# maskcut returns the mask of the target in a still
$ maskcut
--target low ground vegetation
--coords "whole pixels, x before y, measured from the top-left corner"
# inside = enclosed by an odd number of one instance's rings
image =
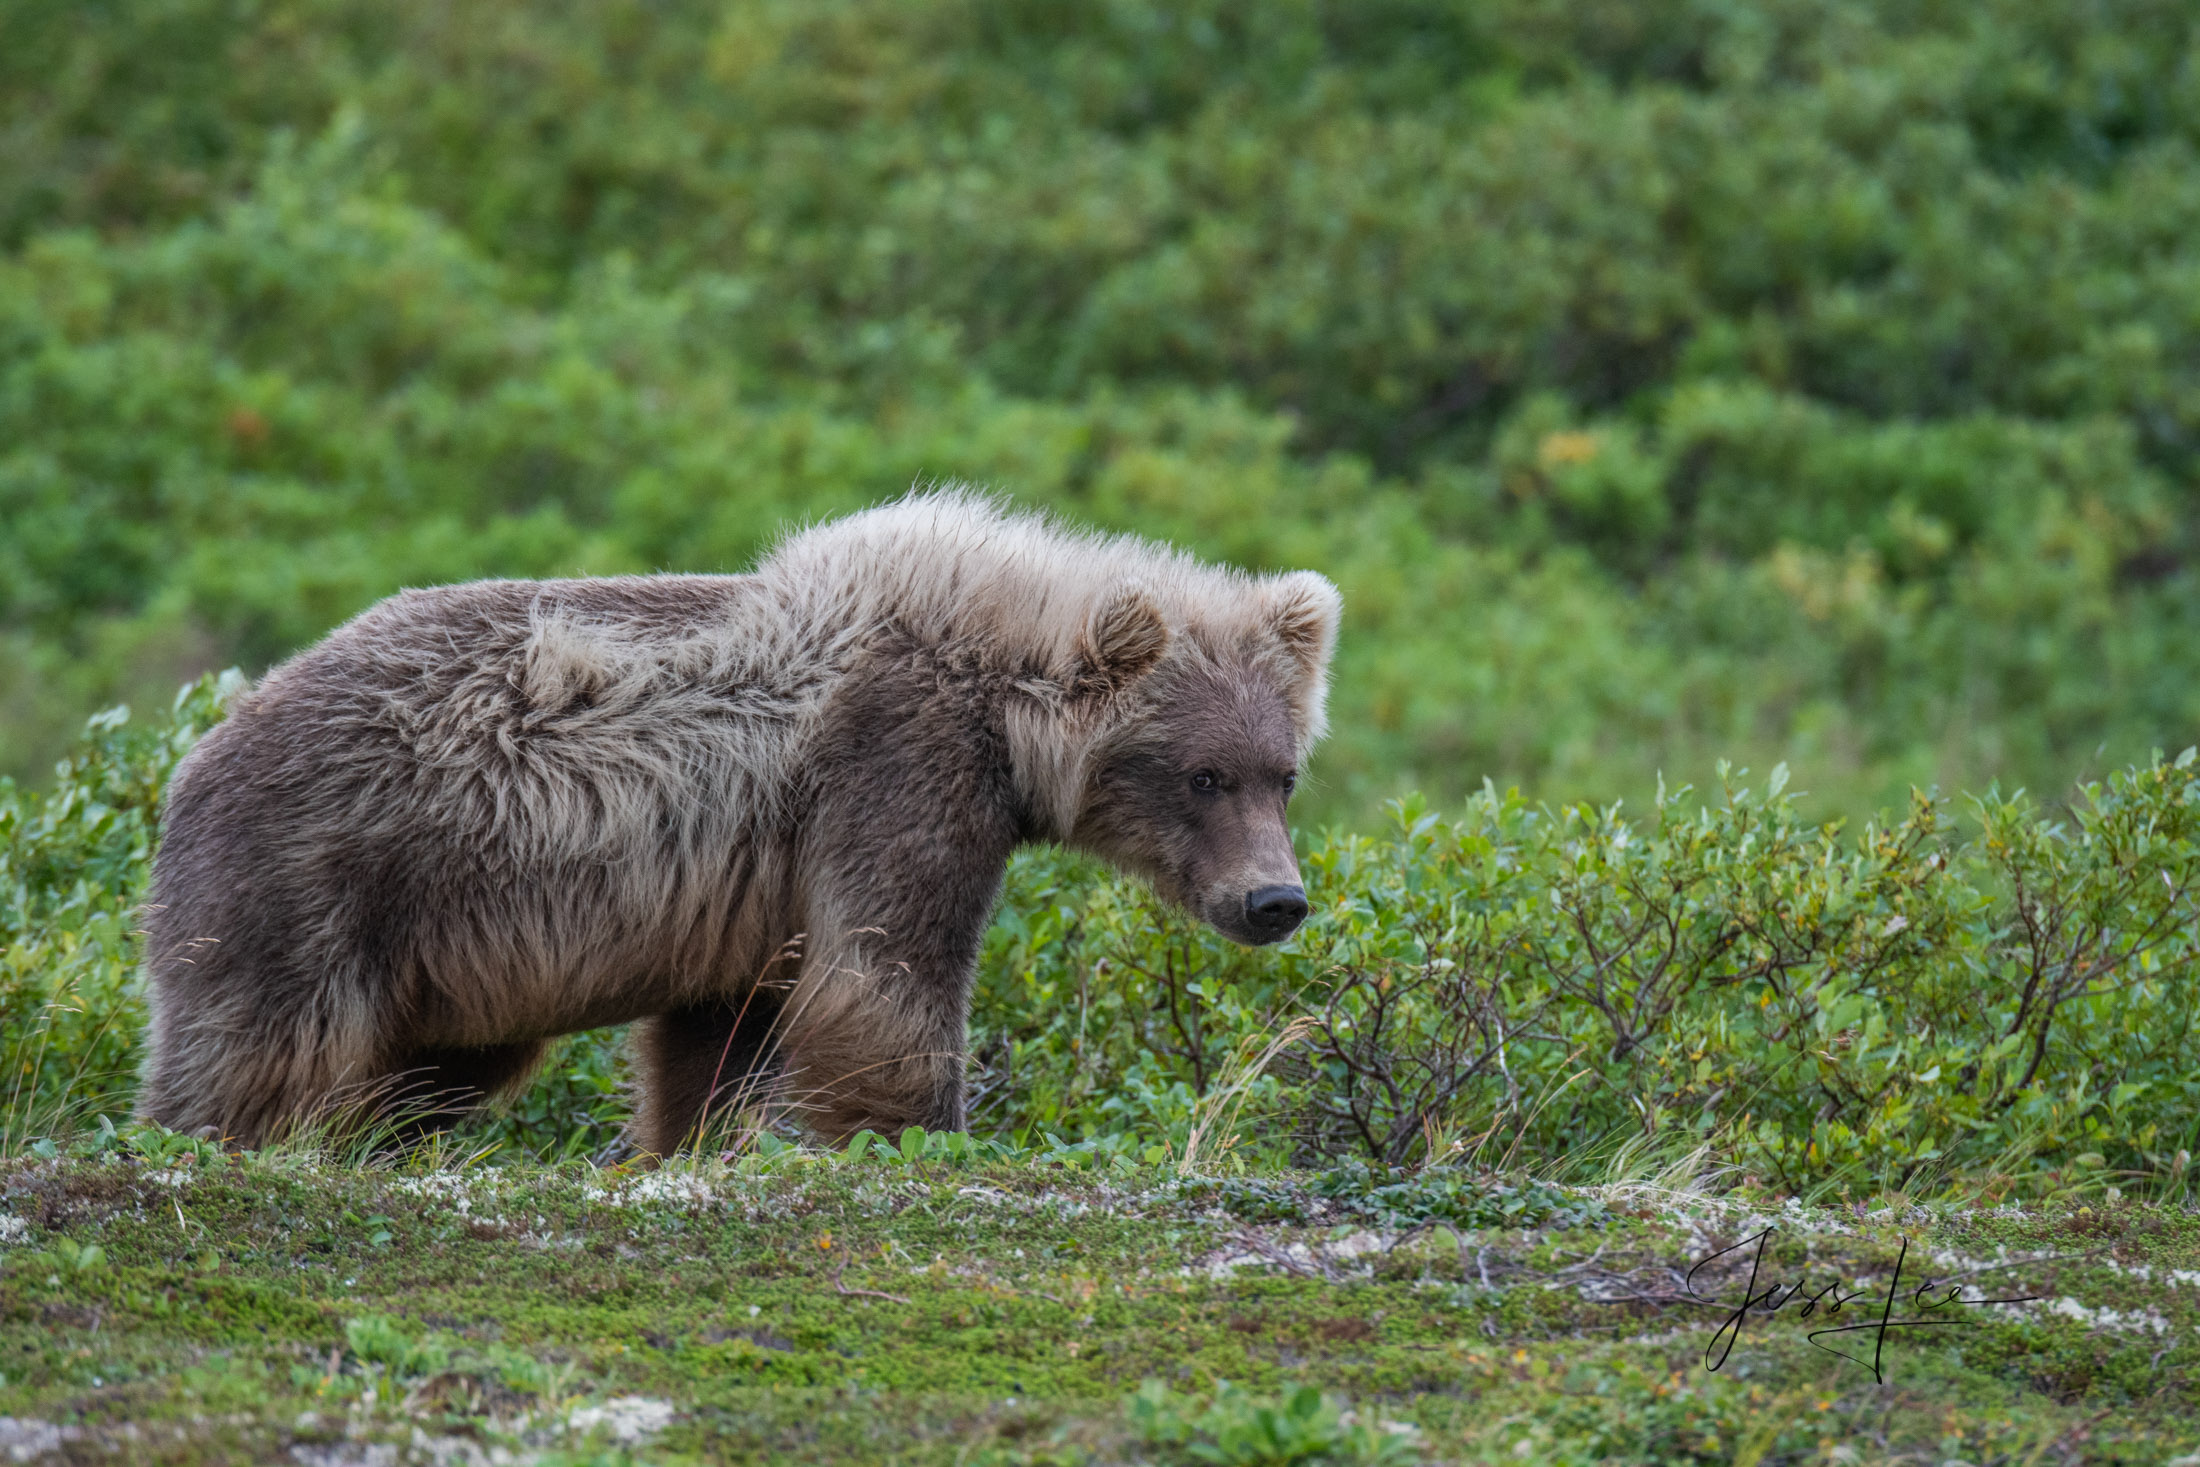
[[[793,1148],[648,1170],[467,1164],[449,1155],[374,1166],[291,1149],[234,1158],[176,1136],[125,1129],[55,1159],[0,1162],[0,1449],[22,1460],[567,1463],[865,1459],[1001,1464],[1749,1463],[1856,1462],[2165,1463],[2192,1450],[2200,1345],[2200,1235],[2189,1212],[2133,1202],[1974,1210],[1806,1208],[1743,1192],[1712,1199],[1647,1177],[1512,1205],[1513,1183],[1489,1181],[1487,1214],[1401,1196],[1372,1213],[1321,1175],[1272,1174],[1258,1193],[1218,1190],[1159,1166],[1095,1170],[1066,1160],[822,1155]],[[1806,1337],[1859,1314],[1756,1316],[1718,1349],[1766,1226],[1761,1275],[1823,1289],[1961,1277],[2026,1303],[1968,1308],[1964,1327],[1890,1335],[1873,1374],[1873,1336]]]

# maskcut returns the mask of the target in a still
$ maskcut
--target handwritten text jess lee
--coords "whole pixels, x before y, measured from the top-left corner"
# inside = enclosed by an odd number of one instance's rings
[[[1707,1305],[1724,1302],[1695,1295],[1696,1275],[1719,1260],[1755,1244],[1748,1283],[1743,1296],[1706,1347],[1704,1362],[1709,1371],[1721,1370],[1751,1313],[1769,1317],[1801,1299],[1799,1317],[1807,1319],[1822,1311],[1829,1318],[1863,1299],[1868,1309],[1876,1306],[1876,1317],[1860,1323],[1827,1326],[1806,1336],[1811,1345],[1859,1364],[1868,1364],[1877,1381],[1884,1382],[1882,1363],[1887,1334],[1894,1330],[1959,1327],[1978,1323],[1947,1312],[1969,1306],[2018,1304],[2042,1297],[1966,1298],[1962,1281],[1928,1278],[1914,1289],[1911,1304],[1919,1316],[1896,1319],[1894,1313],[1907,1253],[1907,1240],[1902,1243],[1893,1275],[1887,1282],[1883,1298],[1867,1287],[1846,1289],[1839,1279],[1806,1294],[1807,1282],[1759,1284],[1766,1246],[1775,1228],[1769,1227],[1697,1262],[1686,1277],[1689,1294]],[[1821,1337],[1864,1332],[1874,1334],[1874,1349],[1869,1361],[1821,1342]]]

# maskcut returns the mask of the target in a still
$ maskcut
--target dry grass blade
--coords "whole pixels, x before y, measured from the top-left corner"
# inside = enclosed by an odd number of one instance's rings
[[[1251,1088],[1279,1055],[1306,1037],[1317,1021],[1305,1016],[1290,1021],[1255,1053],[1253,1047],[1261,1037],[1253,1034],[1239,1044],[1209,1090],[1198,1101],[1177,1167],[1180,1176],[1195,1175],[1199,1157],[1212,1138],[1218,1150],[1228,1150],[1236,1135],[1236,1127]]]

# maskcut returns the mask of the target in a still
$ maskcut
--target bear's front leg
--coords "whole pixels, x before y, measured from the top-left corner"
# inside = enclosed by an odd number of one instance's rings
[[[809,966],[787,1006],[786,1066],[778,1093],[808,1131],[836,1144],[866,1128],[894,1140],[912,1124],[933,1132],[965,1130],[964,1081],[968,976],[927,972],[905,961],[875,959],[858,947]]]
[[[865,1127],[892,1138],[912,1124],[932,1130],[963,1130],[967,1008],[976,959],[1009,858],[1024,825],[1000,713],[1004,691],[937,649],[888,644],[835,695],[813,754],[814,804],[805,820],[794,863],[802,896],[796,924],[804,934],[803,974],[786,1004],[784,1096],[813,1133],[838,1141]]]

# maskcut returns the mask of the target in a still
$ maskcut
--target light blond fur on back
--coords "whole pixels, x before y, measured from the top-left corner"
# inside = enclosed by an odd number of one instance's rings
[[[1041,514],[1012,513],[996,498],[960,486],[921,494],[789,535],[760,565],[758,574],[790,597],[800,623],[853,629],[898,623],[926,642],[975,640],[1029,661],[1034,699],[1052,711],[1095,649],[1086,642],[1096,616],[1112,603],[1144,602],[1168,630],[1160,659],[1257,662],[1273,674],[1290,700],[1301,760],[1326,733],[1327,674],[1342,604],[1329,580],[1306,570],[1265,577],[1201,562],[1186,553],[1142,538],[1077,530]],[[1065,722],[1020,709],[1015,726],[1019,777],[1037,804],[1054,816],[1053,838],[1064,838],[1072,825],[1086,761],[1110,724],[1136,711],[1115,706],[1106,716]]]

